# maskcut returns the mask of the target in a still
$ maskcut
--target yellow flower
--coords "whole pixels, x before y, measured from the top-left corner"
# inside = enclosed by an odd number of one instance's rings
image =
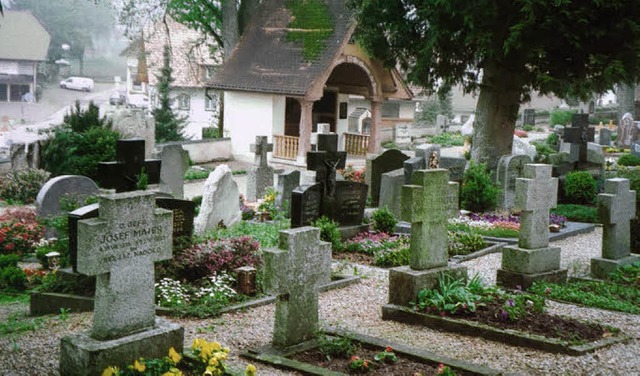
[[[245,370],[245,376],[256,376],[257,374],[257,368],[252,364],[248,364]]]
[[[173,364],[177,364],[181,359],[181,355],[178,353],[176,351],[172,346],[169,350],[169,355],[168,355],[171,360]]]
[[[143,372],[147,369],[146,368],[145,364],[141,363],[137,360],[135,360],[133,366],[134,369],[139,372]]]
[[[179,369],[175,368],[172,367],[169,371],[161,375],[164,376],[180,376],[184,375],[182,373]]]
[[[102,376],[116,376],[119,374],[119,370],[117,367],[111,366],[110,366],[103,371]]]
[[[219,342],[212,342],[214,343],[209,343],[213,349],[213,350],[218,351],[219,351],[223,348],[222,347]]]
[[[209,363],[208,361],[209,366],[217,367],[219,363],[218,361],[219,360],[215,358],[217,357],[211,357],[213,358],[209,359]]]

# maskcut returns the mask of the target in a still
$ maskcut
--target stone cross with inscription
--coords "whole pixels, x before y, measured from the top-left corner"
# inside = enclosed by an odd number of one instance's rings
[[[321,283],[325,283],[331,268],[331,244],[320,240],[320,229],[312,227],[302,227],[280,231],[279,249],[269,249],[264,252],[265,268],[265,284],[278,293],[273,339],[273,345],[280,347],[288,347],[312,338],[317,329],[318,321],[318,288]]]
[[[413,184],[403,186],[402,195],[402,219],[411,223],[410,262],[410,267],[415,270],[422,270],[448,265],[448,240],[446,226],[449,215],[449,205],[446,200],[452,189],[457,189],[459,183],[449,182],[449,172],[445,169],[430,169],[428,170],[419,170],[413,173]]]
[[[307,153],[307,169],[316,171],[316,182],[323,184],[324,196],[334,197],[335,192],[336,170],[345,168],[347,153],[343,151],[341,152],[337,151],[338,138],[338,134],[318,134],[318,140],[317,145],[318,151],[312,151]]]
[[[92,337],[101,340],[118,338],[154,327],[155,315],[154,263],[172,258],[172,211],[155,208],[155,195],[151,192],[129,192],[124,193],[100,196],[99,203],[100,208],[99,217],[78,221],[78,244],[77,267],[78,272],[90,276],[96,276],[96,287]]]
[[[254,157],[254,165],[259,166],[267,166],[267,152],[273,152],[273,144],[268,143],[268,136],[256,136],[256,143],[250,145],[250,151],[255,154]]]
[[[571,127],[569,127],[564,129],[563,140],[566,142],[580,145],[579,146],[579,157],[578,162],[583,163],[587,163],[587,149],[588,143],[594,141],[595,129],[589,126],[588,118],[588,114],[573,114]]]
[[[117,193],[132,191],[136,190],[140,175],[143,171],[148,175],[148,184],[155,184],[159,183],[160,175],[161,161],[156,159],[145,160],[145,143],[144,139],[126,139],[117,141],[116,150],[116,161],[112,162],[101,162],[98,166],[98,179],[99,185],[103,188],[111,188],[115,189]]]
[[[636,217],[636,192],[630,189],[630,183],[629,179],[616,178],[605,180],[604,192],[598,195],[599,214],[603,224],[602,245],[602,258],[593,258],[591,264],[591,270],[594,277],[603,278],[620,266],[638,261],[639,257],[630,255],[630,221]]]

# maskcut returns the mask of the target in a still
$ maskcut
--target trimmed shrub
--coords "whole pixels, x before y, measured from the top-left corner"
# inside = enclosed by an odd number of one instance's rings
[[[467,210],[478,213],[494,210],[497,203],[497,197],[499,190],[496,185],[492,182],[491,175],[487,168],[485,163],[478,164],[472,161],[469,167],[465,172],[461,192],[461,199],[462,207]]]
[[[566,175],[564,186],[564,190],[565,198],[568,203],[577,204],[593,204],[595,201],[597,193],[597,182],[593,176],[587,172],[583,171],[575,171],[577,172],[572,172]]]
[[[334,221],[325,216],[322,216],[312,223],[311,225],[319,228],[321,232],[320,236],[321,240],[331,243],[333,250],[341,250],[343,246],[340,233],[338,229],[338,224]]]
[[[564,216],[571,221],[591,223],[599,223],[598,210],[597,208],[580,205],[570,204],[558,204],[557,207],[551,210],[551,213],[558,215]]]
[[[636,156],[632,154],[625,153],[617,160],[617,164],[621,166],[640,166],[640,157]]]
[[[0,199],[4,200],[11,204],[30,204],[34,202],[38,193],[49,177],[49,173],[43,170],[37,169],[27,169],[25,170],[12,170],[0,175]]]
[[[395,218],[394,214],[390,212],[386,206],[376,210],[372,213],[373,229],[377,231],[386,233],[391,234],[395,231],[395,227],[397,223],[397,219]]]

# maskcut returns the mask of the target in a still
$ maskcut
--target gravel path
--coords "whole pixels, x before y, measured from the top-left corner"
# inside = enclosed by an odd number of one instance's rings
[[[428,328],[381,320],[381,306],[386,303],[388,294],[387,271],[357,265],[356,272],[364,277],[361,283],[343,289],[326,292],[320,295],[320,316],[323,323],[378,337],[387,338],[391,341],[416,346],[454,358],[477,363],[518,375],[635,375],[640,373],[640,316],[549,302],[549,313],[604,323],[618,327],[635,339],[581,356],[558,355],[494,342],[478,338],[436,331]],[[60,338],[69,333],[88,330],[91,320],[91,313],[72,314],[64,321],[58,316],[46,316],[40,329],[23,334],[7,336],[0,339],[0,369],[3,375],[56,375]],[[203,337],[209,340],[217,340],[232,348],[231,364],[244,366],[247,362],[237,356],[243,349],[268,344],[272,334],[275,308],[273,304],[247,311],[227,314],[209,320],[178,320],[185,328],[185,344],[189,346],[194,337]],[[569,268],[570,275],[587,269],[590,257],[597,256],[600,245],[601,230],[552,243],[563,248],[563,267]],[[500,266],[500,254],[493,254],[463,263],[473,273],[478,272],[488,282],[495,281],[495,270]],[[27,314],[26,304],[0,305],[0,322],[5,322],[10,314]],[[280,371],[257,363],[260,375],[296,375],[293,373]],[[353,271],[353,267],[337,264],[333,266]]]

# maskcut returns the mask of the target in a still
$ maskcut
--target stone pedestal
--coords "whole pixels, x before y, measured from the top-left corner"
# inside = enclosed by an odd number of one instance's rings
[[[535,281],[558,282],[565,282],[567,275],[567,269],[560,269],[560,257],[561,249],[558,247],[548,247],[533,249],[526,249],[514,246],[503,247],[502,264],[502,269],[497,270],[497,284],[509,288],[516,288],[519,286],[524,289],[530,287]]]
[[[147,359],[161,358],[167,355],[171,346],[179,353],[183,351],[184,329],[178,325],[156,317],[156,323],[153,329],[116,339],[107,341],[101,341],[90,337],[88,333],[81,333],[68,336],[61,339],[60,361],[60,374],[65,376],[86,375],[101,375],[105,368],[109,366],[116,366],[123,370],[141,356]]]
[[[458,265],[427,269],[425,270],[415,270],[408,266],[397,267],[389,270],[389,304],[394,304],[403,306],[407,306],[411,301],[415,301],[420,290],[425,289],[431,289],[437,287],[438,283],[438,279],[442,274],[446,274],[450,276],[454,279],[467,279],[467,271],[466,267]]]
[[[630,255],[623,258],[618,259],[594,258],[591,259],[591,274],[594,278],[598,278],[602,279],[606,278],[608,274],[623,266],[635,263],[640,261],[640,255]]]

